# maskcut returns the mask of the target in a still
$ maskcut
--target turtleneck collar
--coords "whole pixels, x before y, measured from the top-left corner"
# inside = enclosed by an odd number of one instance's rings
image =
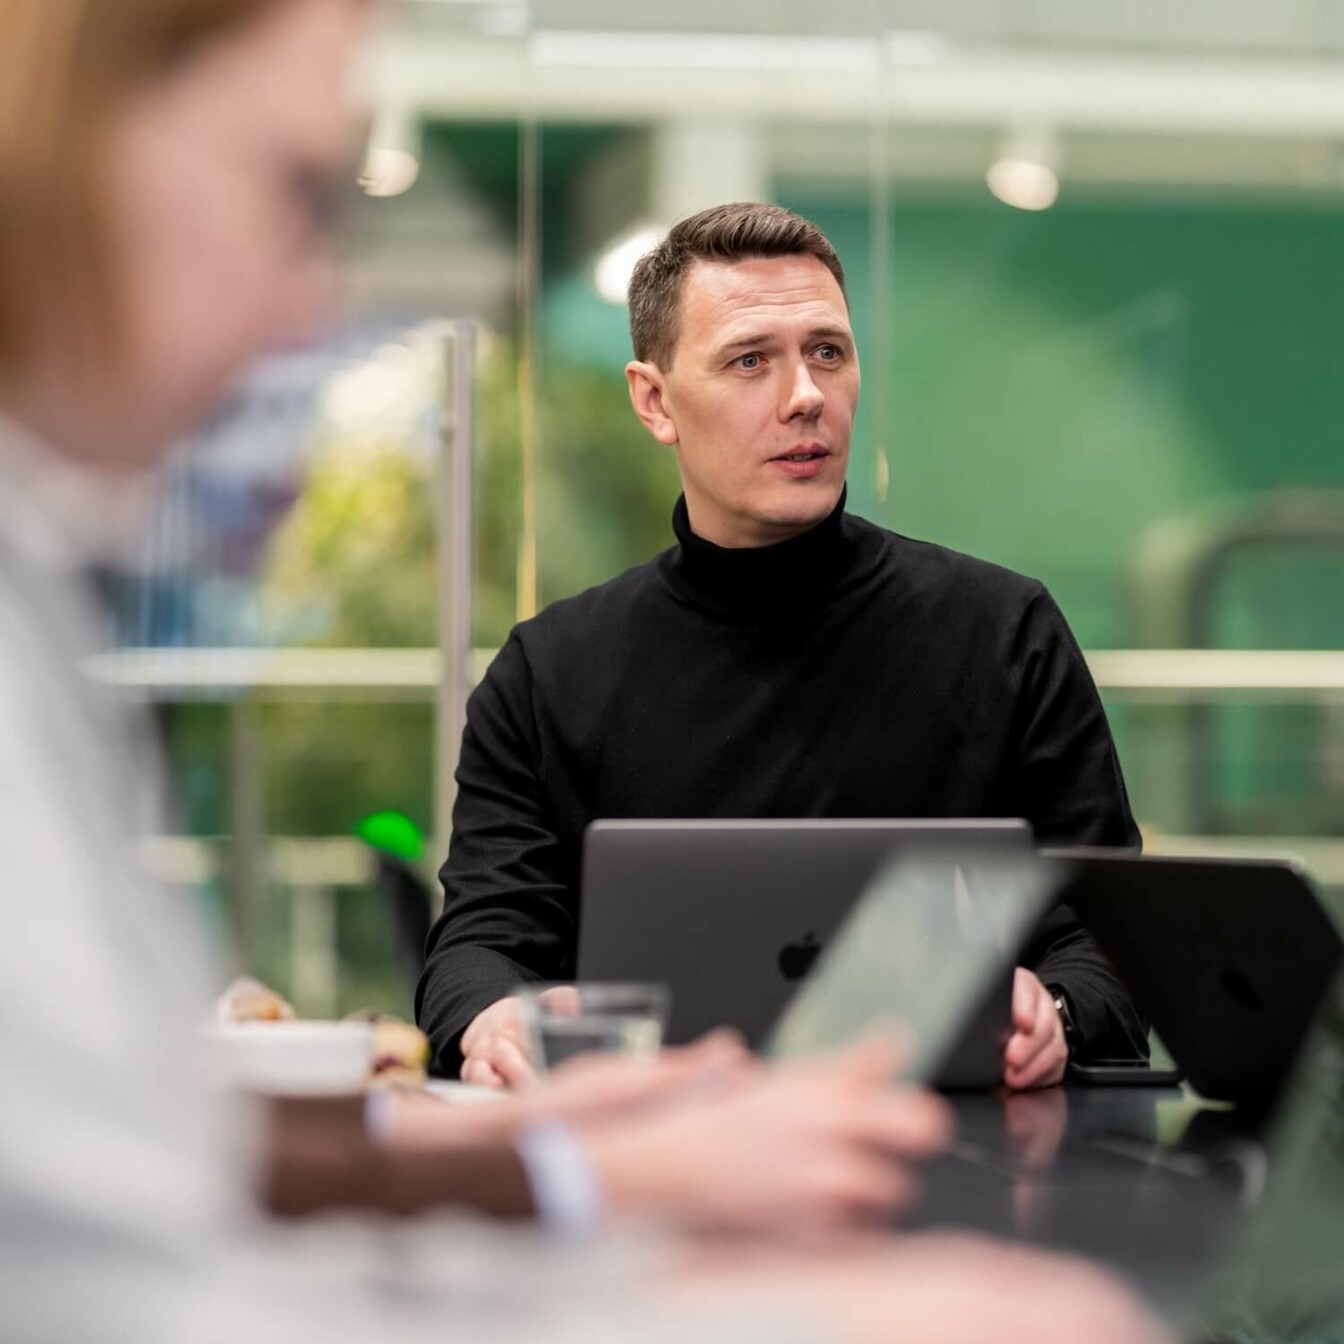
[[[786,541],[759,547],[725,549],[693,533],[684,495],[677,500],[672,521],[679,545],[663,556],[662,571],[674,593],[691,603],[723,615],[746,617],[773,617],[814,607],[832,596],[860,570],[861,537],[845,510],[847,486],[833,511],[814,527]]]

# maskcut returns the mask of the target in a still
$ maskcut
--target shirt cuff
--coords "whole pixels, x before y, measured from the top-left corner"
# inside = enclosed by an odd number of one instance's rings
[[[567,1239],[582,1239],[592,1236],[601,1224],[603,1212],[600,1184],[586,1148],[574,1130],[560,1123],[545,1123],[526,1130],[514,1143],[529,1179],[540,1222],[551,1231]]]
[[[365,1094],[363,1116],[365,1135],[376,1146],[386,1146],[395,1128],[397,1102],[397,1095],[389,1089],[369,1088]]]

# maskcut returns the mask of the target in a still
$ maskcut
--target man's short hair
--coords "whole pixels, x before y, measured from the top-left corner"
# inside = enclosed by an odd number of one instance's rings
[[[665,238],[637,262],[628,290],[631,335],[636,358],[668,369],[680,335],[680,302],[683,279],[696,262],[736,263],[743,260],[811,255],[828,268],[845,296],[844,270],[836,252],[822,231],[813,222],[777,205],[762,203],[733,203],[713,207],[678,222]]]

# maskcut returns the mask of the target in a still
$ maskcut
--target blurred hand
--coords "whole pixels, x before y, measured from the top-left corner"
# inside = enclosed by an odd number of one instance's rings
[[[492,1088],[520,1087],[532,1081],[536,1074],[535,1062],[531,1056],[522,1000],[514,995],[498,1001],[478,1014],[463,1034],[460,1048],[465,1059],[460,1075],[464,1082]],[[539,998],[563,1011],[570,1007],[577,1014],[579,1004],[576,990],[570,986],[557,986],[543,992]]]
[[[656,1212],[701,1228],[806,1234],[884,1219],[910,1202],[917,1186],[905,1163],[939,1152],[951,1138],[951,1112],[942,1101],[925,1091],[890,1083],[902,1057],[890,1040],[872,1039],[841,1052],[771,1070],[739,1071],[712,1087],[693,1089],[658,1109],[583,1131],[610,1207],[616,1212]]]
[[[717,1030],[688,1046],[663,1049],[655,1059],[600,1053],[584,1054],[565,1062],[517,1098],[528,1122],[559,1121],[575,1125],[594,1123],[671,1104],[712,1087],[727,1086],[765,1071],[734,1030]]]
[[[1068,1060],[1068,1049],[1061,1020],[1052,996],[1034,973],[1020,966],[1015,971],[1012,1007],[1013,1033],[1004,1049],[1004,1080],[1008,1087],[1018,1090],[1051,1086],[1062,1081]]]
[[[676,1301],[785,1314],[835,1344],[993,1344],[999,1341],[1030,1341],[1035,1344],[1174,1344],[1173,1340],[1116,1278],[1084,1261],[966,1234],[915,1233],[855,1239],[822,1253],[754,1245],[728,1251],[717,1245],[691,1262],[673,1286]]]
[[[654,1060],[596,1053],[575,1057],[521,1090],[500,1090],[498,1103],[484,1106],[455,1104],[409,1091],[392,1094],[385,1121],[387,1141],[397,1147],[428,1148],[481,1139],[511,1139],[529,1125],[555,1121],[577,1126],[590,1125],[671,1103],[685,1090],[728,1084],[734,1077],[762,1070],[735,1032],[722,1030],[707,1035],[688,1047],[664,1049]]]

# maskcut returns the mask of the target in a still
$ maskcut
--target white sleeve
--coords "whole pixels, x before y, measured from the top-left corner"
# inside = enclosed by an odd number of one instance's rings
[[[203,982],[187,899],[158,889],[135,874],[116,796],[136,786],[135,769],[119,765],[115,742],[99,739],[93,720],[59,688],[69,672],[52,659],[19,664],[9,635],[0,645],[0,1246],[0,1306],[5,1344],[411,1344],[625,1344],[669,1344],[692,1333],[703,1344],[742,1344],[751,1337],[777,1344],[781,1334],[735,1314],[681,1330],[678,1314],[654,1303],[660,1248],[637,1249],[634,1238],[595,1238],[581,1244],[477,1221],[340,1219],[287,1224],[260,1216],[249,1197],[248,1168],[228,1156],[241,1122],[207,1085],[198,1038]],[[594,1191],[583,1186],[584,1160],[564,1131],[548,1131],[528,1140],[537,1192],[560,1226],[581,1230],[595,1214]]]
[[[595,1234],[603,1220],[603,1199],[599,1180],[588,1152],[578,1135],[569,1127],[557,1122],[530,1127],[520,1136],[516,1146],[527,1172],[539,1216],[549,1230],[567,1239],[583,1239]]]

